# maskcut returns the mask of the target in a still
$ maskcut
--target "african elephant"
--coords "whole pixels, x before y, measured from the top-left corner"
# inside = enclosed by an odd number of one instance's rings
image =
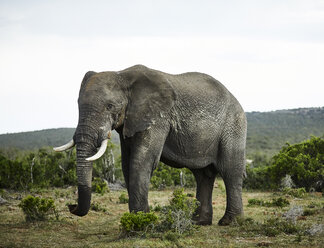
[[[121,71],[110,71],[97,73],[92,71],[86,72],[81,85],[78,101],[79,111],[79,121],[73,138],[68,144],[54,149],[59,152],[76,145],[77,153],[78,205],[69,206],[71,213],[81,216],[87,215],[90,206],[91,196],[92,161],[99,158],[105,152],[108,136],[111,130],[116,130],[120,136],[122,159],[122,168],[129,197],[129,211],[149,211],[148,200],[148,193],[150,180],[152,173],[159,161],[176,168],[188,167],[194,174],[197,184],[196,197],[200,204],[195,219],[197,224],[206,225],[212,224],[212,193],[215,177],[217,173],[223,178],[226,189],[227,202],[225,213],[218,225],[228,225],[236,216],[243,214],[242,197],[242,182],[245,171],[245,148],[247,123],[244,111],[233,95],[218,81],[208,75],[195,72],[173,75],[148,68],[142,65],[136,65]]]

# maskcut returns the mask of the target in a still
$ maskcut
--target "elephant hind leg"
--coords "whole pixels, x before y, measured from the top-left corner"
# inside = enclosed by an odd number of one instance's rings
[[[203,169],[193,169],[192,171],[195,177],[197,184],[197,186],[196,197],[200,204],[193,218],[194,221],[199,225],[211,225],[212,223],[213,214],[212,201],[212,193],[215,179],[216,173],[209,169],[212,165],[209,166]]]
[[[220,171],[219,171],[224,181],[226,189],[226,210],[224,216],[220,220],[218,224],[221,225],[228,225],[238,216],[243,215],[242,192],[243,176],[245,168],[245,145],[238,142],[234,142],[231,144],[226,144],[226,146],[221,148]]]

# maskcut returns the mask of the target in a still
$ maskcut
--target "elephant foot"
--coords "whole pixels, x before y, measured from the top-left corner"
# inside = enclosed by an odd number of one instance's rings
[[[242,216],[242,214],[232,215],[231,215],[225,213],[225,215],[219,220],[218,225],[222,226],[226,226],[229,225],[236,220],[237,217]]]
[[[201,226],[208,225],[212,225],[212,220],[201,220],[194,222],[196,225],[203,225]]]
[[[212,225],[212,216],[206,217],[205,215],[205,218],[201,216],[196,216],[192,218],[193,221],[195,225]]]

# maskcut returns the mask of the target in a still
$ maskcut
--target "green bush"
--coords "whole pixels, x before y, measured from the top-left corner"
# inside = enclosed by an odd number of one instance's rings
[[[128,235],[138,235],[146,234],[150,233],[155,235],[162,235],[162,238],[165,238],[169,240],[179,237],[184,233],[188,233],[193,230],[195,226],[192,220],[193,215],[199,205],[196,199],[191,199],[183,192],[183,188],[179,188],[173,192],[173,196],[171,200],[169,205],[163,207],[157,206],[155,211],[159,211],[159,219],[153,212],[147,213],[140,212],[136,213],[125,213],[120,220],[122,233]]]
[[[282,190],[283,194],[286,194],[294,197],[301,198],[305,197],[306,193],[306,192],[305,188],[299,188],[295,189],[286,187]]]
[[[246,170],[246,176],[244,179],[243,184],[243,188],[250,189],[263,189],[263,190],[272,188],[272,182],[269,180],[270,176],[269,167],[267,166],[254,167],[251,165],[247,165]]]
[[[181,173],[182,171],[182,179],[183,177],[182,186],[185,187],[194,187],[195,185],[195,179],[191,171],[190,170],[185,168],[181,169],[174,168],[166,165],[161,162],[160,162],[157,167],[154,171],[151,180],[152,187],[155,189],[163,189],[167,187],[177,186],[181,186],[180,172]]]
[[[50,198],[46,199],[47,198],[34,197],[30,195],[29,194],[26,198],[22,199],[19,205],[19,206],[23,211],[25,215],[26,219],[26,221],[34,221],[45,220],[49,218],[53,213],[58,220],[58,215],[56,209],[55,210],[54,200]]]
[[[169,205],[162,208],[161,213],[161,225],[159,226],[161,231],[166,231],[170,230],[177,233],[181,235],[183,233],[192,231],[194,227],[193,223],[192,218],[200,203],[195,199],[190,199],[184,192],[183,188],[179,188],[174,190],[172,198]]]
[[[283,147],[279,153],[273,157],[273,163],[269,170],[272,180],[279,185],[281,179],[287,175],[290,175],[295,185],[300,188],[304,187],[307,191],[313,188],[319,191],[322,191],[324,187],[324,139],[312,136],[311,139],[298,144],[292,145],[287,144],[285,147]]]
[[[125,204],[129,202],[129,200],[125,192],[123,192],[119,197],[119,203],[121,204]]]
[[[280,207],[282,208],[283,207],[289,206],[290,204],[290,203],[287,199],[280,197],[279,198],[273,199],[272,200],[269,205],[271,206]]]
[[[109,190],[107,183],[102,179],[100,178],[94,178],[92,182],[92,191],[96,193],[104,195],[103,194],[110,191]]]
[[[158,217],[152,212],[146,213],[142,212],[132,213],[134,212],[130,213],[124,213],[120,221],[121,229],[123,233],[129,235],[136,234],[144,232],[144,233],[150,230],[154,229],[154,225],[158,222]]]

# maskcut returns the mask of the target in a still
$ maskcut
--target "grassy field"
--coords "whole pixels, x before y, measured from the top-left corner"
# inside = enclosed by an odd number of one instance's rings
[[[318,193],[308,193],[304,198],[295,198],[291,196],[272,192],[243,192],[245,218],[230,226],[224,227],[218,226],[217,223],[224,213],[225,209],[225,195],[223,183],[219,181],[219,187],[215,188],[213,197],[214,217],[212,226],[203,226],[198,228],[192,234],[175,239],[171,239],[163,236],[157,237],[150,235],[145,238],[124,238],[120,237],[119,221],[122,214],[128,210],[128,204],[119,204],[119,197],[122,191],[113,191],[103,195],[93,194],[93,201],[100,210],[91,210],[87,216],[81,218],[71,215],[65,204],[74,202],[77,196],[74,188],[45,190],[32,192],[34,196],[52,197],[58,210],[59,216],[58,220],[43,221],[30,223],[25,221],[24,214],[18,205],[21,198],[25,197],[28,193],[2,191],[3,198],[7,199],[8,203],[0,206],[0,247],[123,247],[259,247],[324,247],[324,232],[310,235],[308,230],[317,225],[324,224],[324,197]],[[289,200],[291,206],[283,207],[248,206],[248,200],[253,198],[268,201],[280,196]],[[149,198],[150,206],[167,205],[173,191],[173,189],[161,191],[150,191]],[[289,228],[284,225],[287,221],[281,216],[295,205],[304,207],[304,215],[297,217],[296,224],[290,224]],[[185,193],[194,193],[194,189],[190,190],[186,189]],[[291,225],[295,231],[291,231]]]

